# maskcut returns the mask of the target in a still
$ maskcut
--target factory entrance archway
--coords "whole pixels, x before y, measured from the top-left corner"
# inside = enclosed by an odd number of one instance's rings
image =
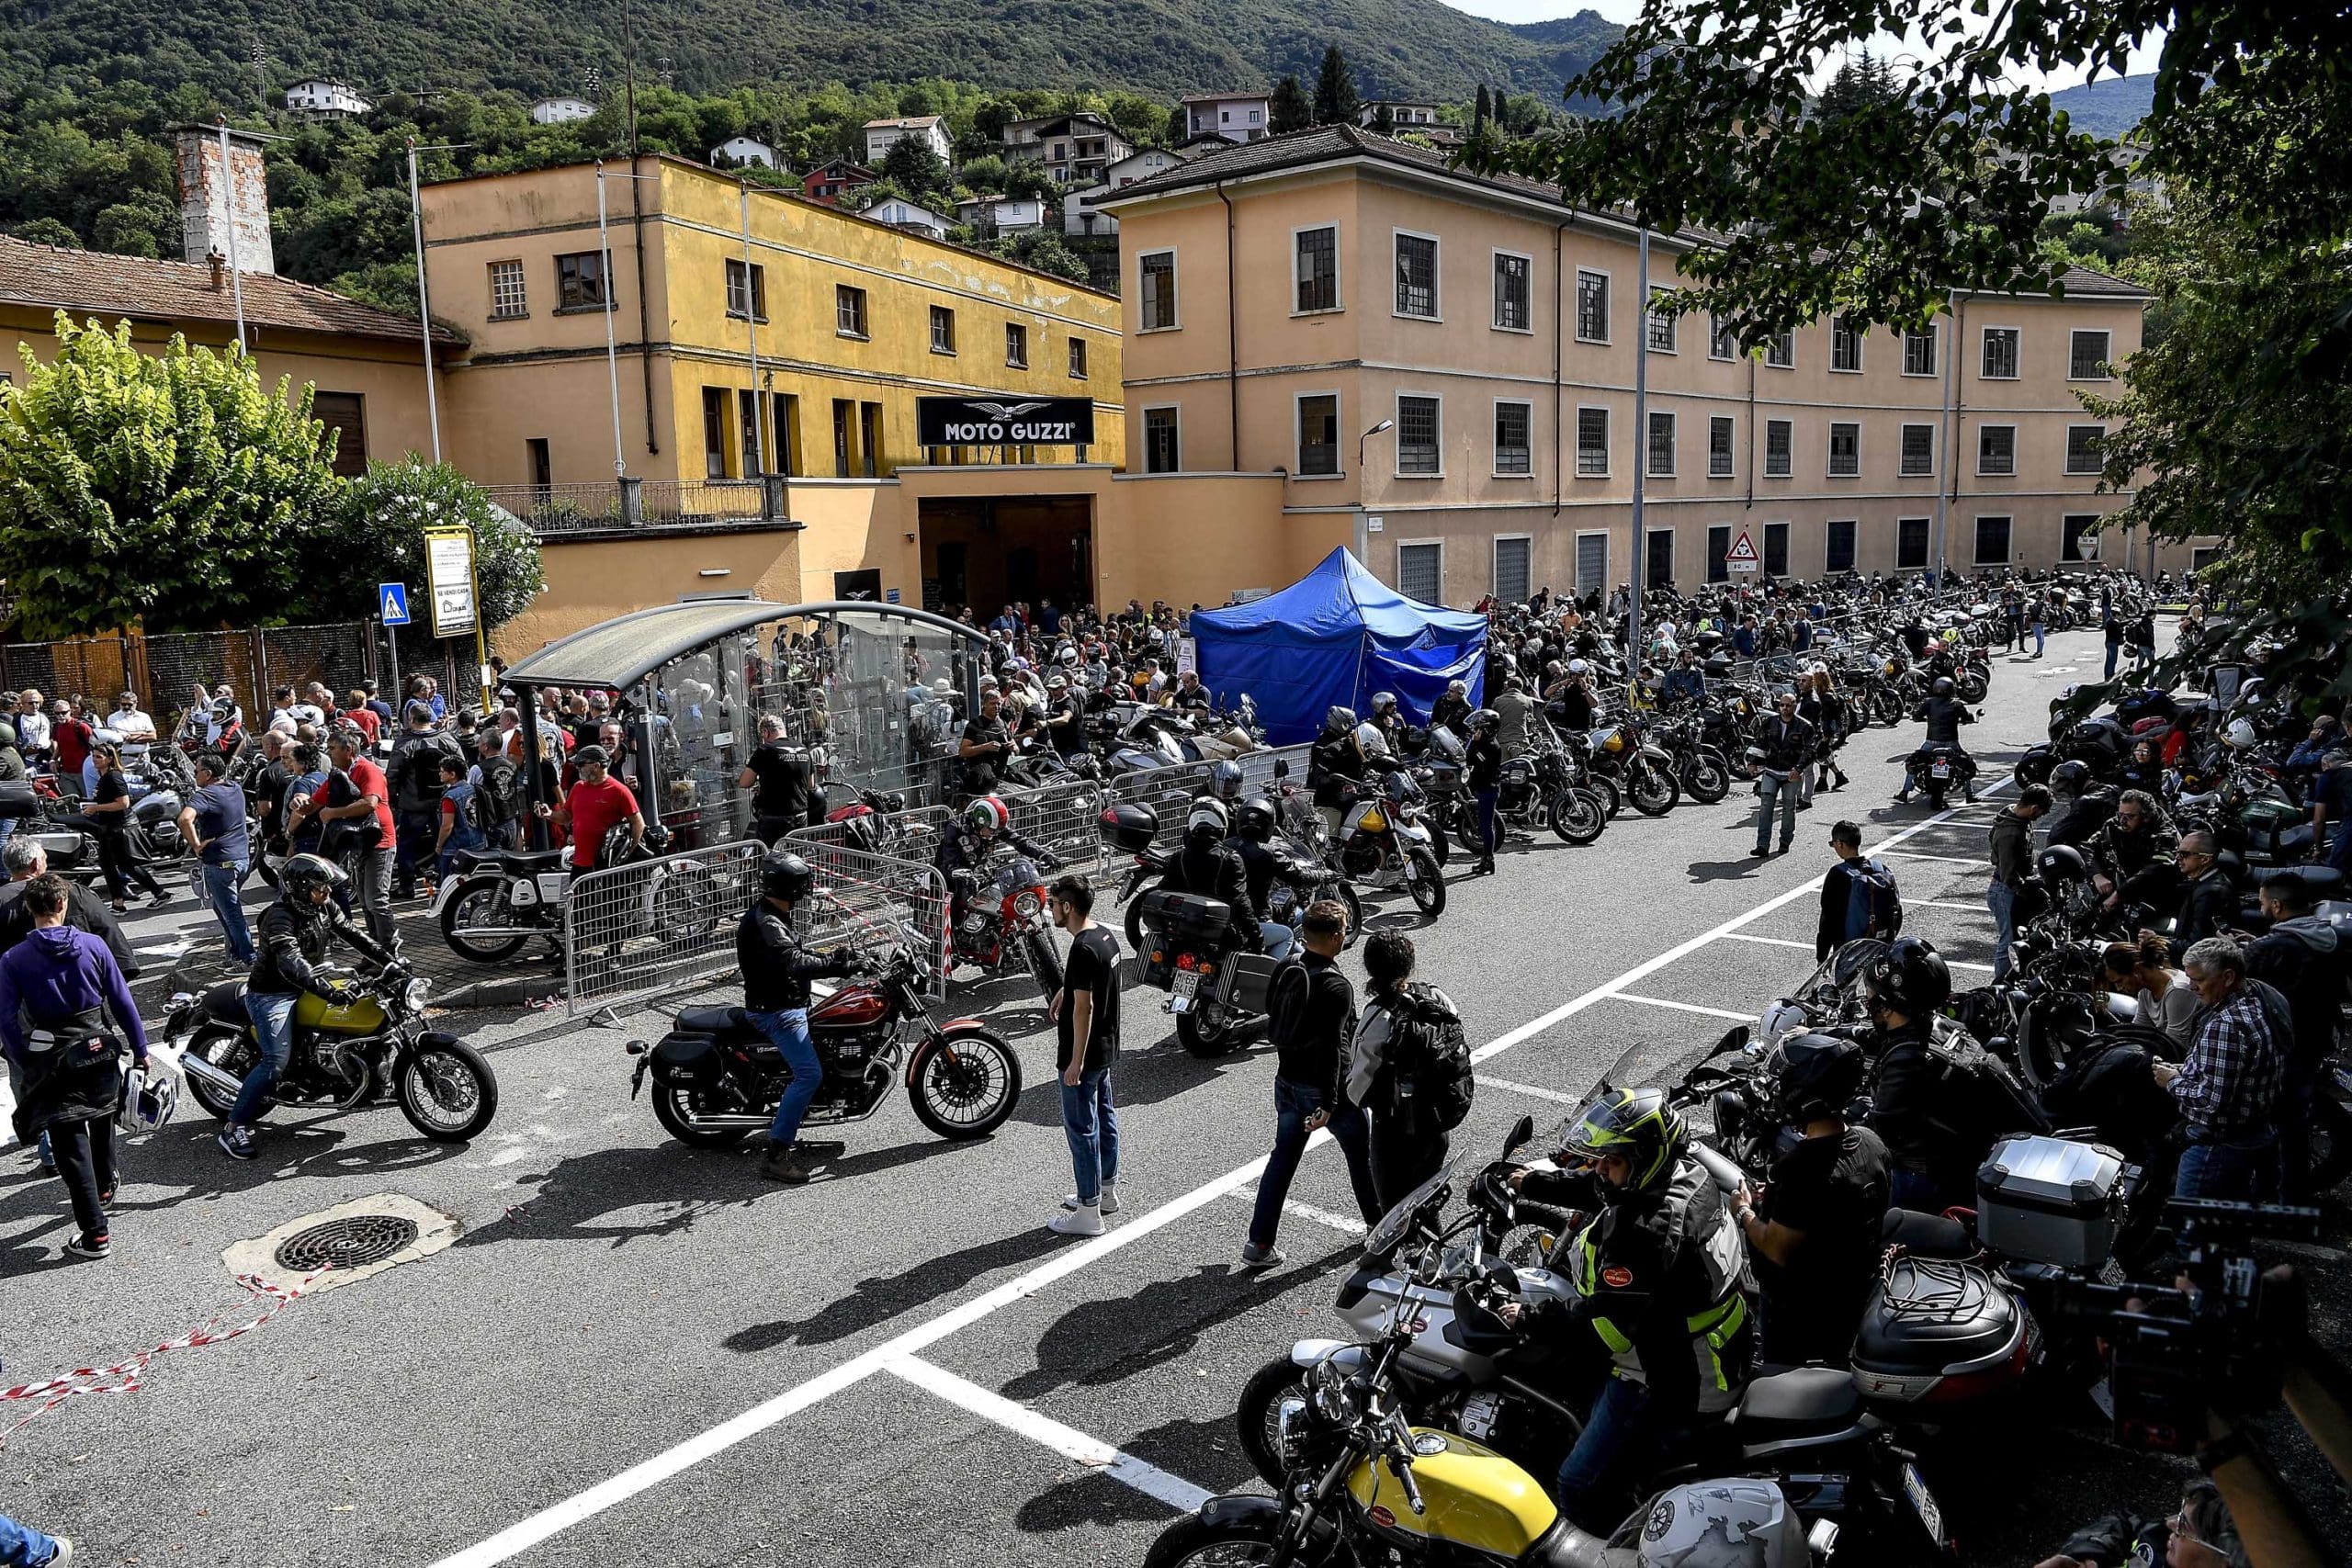
[[[1080,495],[922,497],[919,503],[919,542],[923,607],[947,615],[963,605],[970,605],[983,625],[1004,604],[1023,601],[1034,607],[1047,600],[1064,608],[1094,601],[1093,497]]]

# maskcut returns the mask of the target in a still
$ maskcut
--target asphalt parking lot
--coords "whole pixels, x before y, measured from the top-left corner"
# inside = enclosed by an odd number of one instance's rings
[[[1041,1009],[1015,986],[978,998],[1019,1045],[1026,1088],[1013,1120],[990,1140],[954,1146],[930,1137],[899,1100],[857,1126],[826,1179],[797,1190],[759,1181],[754,1154],[684,1149],[628,1093],[627,1039],[659,1033],[658,1012],[598,1028],[548,1013],[458,1016],[497,1068],[503,1101],[491,1133],[468,1148],[420,1143],[395,1109],[272,1120],[253,1165],[223,1158],[200,1111],[127,1150],[113,1259],[71,1262],[63,1192],[11,1147],[0,1156],[0,1385],[113,1364],[209,1321],[252,1317],[223,1250],[341,1202],[394,1193],[455,1221],[455,1240],[421,1260],[304,1296],[251,1334],[154,1356],[130,1393],[75,1397],[29,1421],[0,1448],[0,1511],[78,1538],[92,1562],[290,1564],[926,1564],[1135,1562],[1176,1509],[1251,1480],[1230,1424],[1242,1380],[1297,1337],[1330,1332],[1329,1297],[1357,1245],[1341,1162],[1328,1146],[1308,1154],[1282,1230],[1287,1265],[1260,1276],[1238,1269],[1250,1194],[1272,1134],[1269,1051],[1201,1063],[1180,1051],[1153,992],[1129,991],[1120,1099],[1126,1212],[1102,1238],[1065,1241],[1042,1228],[1070,1182]],[[1455,1147],[1494,1149],[1521,1113],[1556,1121],[1600,1077],[1659,1080],[1807,974],[1829,823],[1850,815],[1898,869],[1913,930],[1953,958],[1958,984],[1983,983],[1992,929],[1982,906],[1984,829],[2000,798],[1940,814],[1888,801],[1917,728],[1864,731],[1845,751],[1852,787],[1816,798],[1789,856],[1749,861],[1749,795],[1648,821],[1628,811],[1589,850],[1544,841],[1506,852],[1500,876],[1459,882],[1433,928],[1394,901],[1372,919],[1408,929],[1479,1044],[1481,1091]],[[2090,1407],[1932,1473],[1971,1563],[2034,1562],[2086,1514],[2167,1503],[2178,1469],[2109,1449]],[[1988,770],[2041,737],[2048,699],[2098,665],[2094,634],[2068,633],[2041,662],[2003,660],[1973,744]],[[0,1430],[35,1407],[0,1401]]]

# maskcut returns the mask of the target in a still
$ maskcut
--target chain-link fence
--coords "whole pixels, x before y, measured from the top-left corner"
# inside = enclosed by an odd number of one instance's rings
[[[741,841],[582,873],[572,877],[563,896],[567,1010],[575,1014],[588,1007],[639,999],[722,975],[735,965],[735,924],[759,896],[760,866],[765,849],[755,841]]]
[[[276,689],[290,683],[299,690],[314,681],[328,686],[339,703],[377,671],[368,622],[179,634],[103,637],[0,645],[0,687],[12,693],[36,688],[47,698],[88,697],[99,715],[112,710],[117,694],[130,690],[164,736],[175,733],[194,702],[199,684],[207,695],[225,682],[253,729],[266,722]]]

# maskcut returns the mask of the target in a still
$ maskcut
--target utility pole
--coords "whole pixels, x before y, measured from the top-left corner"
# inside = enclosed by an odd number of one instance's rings
[[[751,416],[750,423],[752,449],[752,474],[762,477],[766,473],[763,431],[764,399],[761,387],[757,336],[761,291],[755,286],[756,274],[753,254],[748,182],[738,173],[743,250],[743,299],[750,354]]]
[[[625,82],[628,140],[632,159],[632,175],[636,171],[635,160],[640,152],[638,131],[632,7],[629,0],[621,0],[624,39]]]
[[[603,313],[606,343],[616,479],[626,476],[627,468],[623,448],[617,375],[617,360],[613,321],[614,308],[612,259],[609,241],[608,207],[604,163],[600,158],[596,166],[596,180]]]
[[[267,113],[266,93],[266,55],[264,46],[257,38],[250,42],[248,52],[255,75],[257,110],[265,115]]]
[[[1626,668],[1629,704],[1637,699],[1642,652],[1642,611],[1646,548],[1644,530],[1646,468],[1649,456],[1647,431],[1646,382],[1650,308],[1649,301],[1650,231],[1645,222],[1640,229],[1637,252],[1637,302],[1634,414],[1635,450],[1631,506],[1632,550],[1629,642]]]
[[[407,174],[412,204],[413,235],[417,278],[433,460],[438,465],[442,457],[431,326],[425,250],[422,233],[422,218],[417,160],[418,152],[456,151],[471,144],[444,144],[420,148],[412,137],[407,142]]]

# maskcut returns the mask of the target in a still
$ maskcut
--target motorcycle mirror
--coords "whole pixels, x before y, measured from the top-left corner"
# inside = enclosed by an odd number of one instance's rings
[[[1513,1126],[1508,1138],[1503,1152],[1506,1156],[1533,1138],[1535,1130],[1534,1121],[1532,1115],[1523,1114]]]
[[[648,1043],[640,1040],[631,1040],[625,1044],[625,1053],[631,1055],[640,1055],[646,1054],[650,1048]]]
[[[1277,759],[1273,765],[1273,776],[1278,779],[1288,778],[1290,771],[1288,759]]]
[[[1751,1037],[1751,1027],[1744,1023],[1728,1030],[1710,1054],[1710,1057],[1730,1054],[1745,1048]]]

